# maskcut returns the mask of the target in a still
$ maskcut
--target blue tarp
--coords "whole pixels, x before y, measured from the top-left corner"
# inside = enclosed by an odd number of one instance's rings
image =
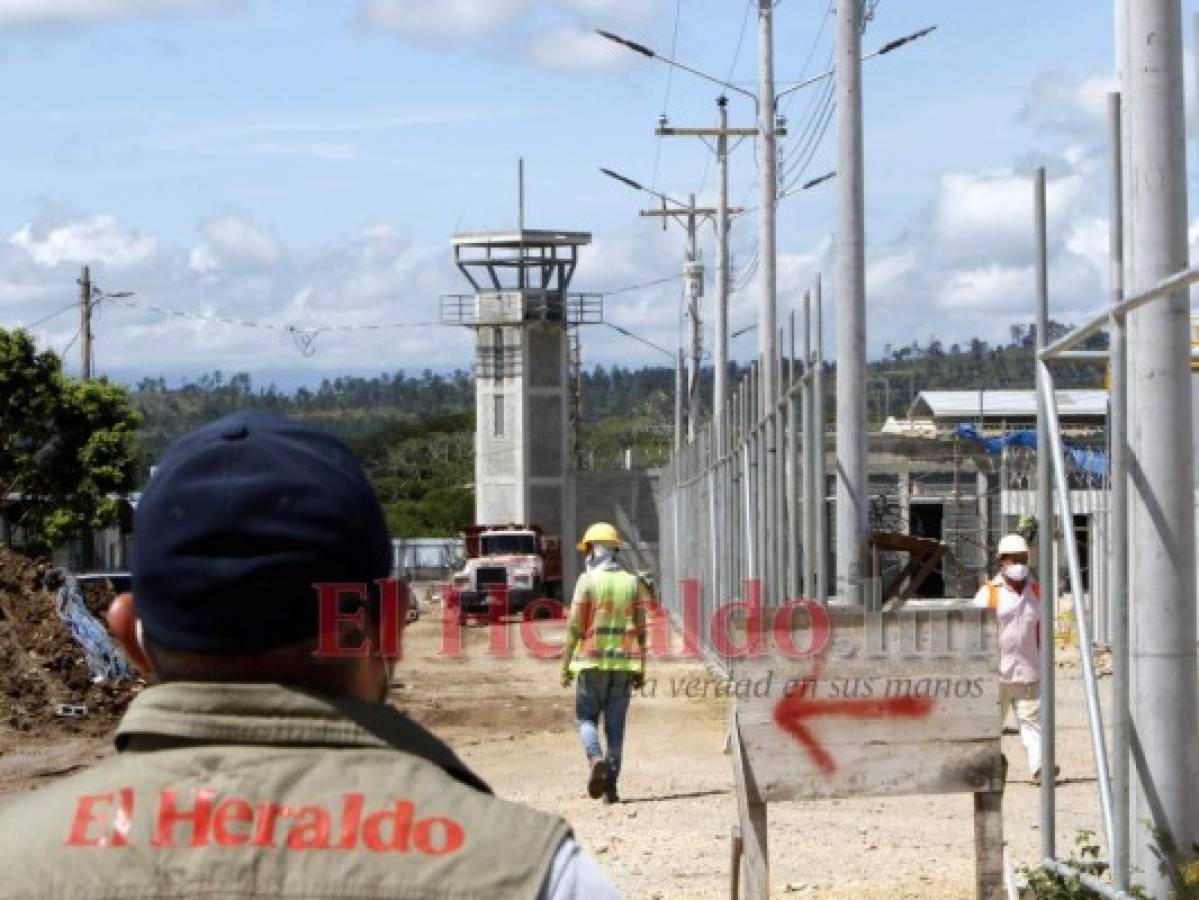
[[[960,423],[955,431],[955,436],[981,444],[988,455],[999,455],[1005,446],[1037,449],[1037,436],[1035,431],[1029,430],[1010,432],[998,438],[984,438],[970,424]],[[1077,469],[1092,475],[1106,475],[1108,471],[1108,454],[1104,451],[1082,448],[1065,443],[1063,447]]]
[[[60,589],[57,600],[57,611],[68,627],[74,640],[83,648],[91,677],[107,681],[134,678],[134,672],[120,649],[116,646],[107,630],[87,609],[77,580],[69,575],[65,585]]]

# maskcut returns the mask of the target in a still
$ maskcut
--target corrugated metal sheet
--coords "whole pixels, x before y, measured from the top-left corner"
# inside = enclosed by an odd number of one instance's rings
[[[918,413],[926,408],[934,418],[978,418],[981,406],[983,418],[1024,417],[1036,417],[1036,393],[1031,390],[964,390],[960,391],[924,391],[919,394],[915,406]],[[1058,390],[1057,395],[1058,410],[1061,417],[1102,417],[1106,415],[1108,395],[1104,390]]]

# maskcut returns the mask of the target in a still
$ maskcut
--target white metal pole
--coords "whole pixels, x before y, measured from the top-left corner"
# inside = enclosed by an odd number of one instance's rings
[[[810,292],[805,292],[803,307],[804,315],[804,338],[803,348],[805,381],[803,392],[803,576],[801,588],[806,598],[813,598],[817,595],[815,559],[816,547],[816,521],[817,511],[820,507],[816,496],[815,373],[813,350],[813,324]]]
[[[837,482],[836,525],[837,596],[841,603],[860,606],[864,601],[864,584],[868,530],[865,388],[866,371],[865,358],[866,335],[864,257],[864,163],[862,128],[861,59],[862,4],[856,0],[840,0],[837,5],[836,81],[839,154],[838,176],[839,202],[838,208],[837,355],[836,387],[837,421],[836,478]]]
[[[1114,317],[1110,350],[1110,411],[1109,434],[1110,459],[1109,568],[1110,625],[1112,668],[1112,778],[1114,825],[1111,852],[1113,885],[1121,891],[1129,887],[1129,820],[1130,776],[1129,753],[1130,738],[1128,632],[1129,621],[1128,566],[1127,363],[1126,325],[1123,317]],[[1109,241],[1109,290],[1112,304],[1117,305],[1124,299],[1123,238],[1123,165],[1120,93],[1109,93],[1108,98],[1110,169]]]
[[[829,596],[829,580],[828,565],[829,555],[828,520],[826,504],[827,484],[825,449],[824,443],[825,425],[824,353],[823,322],[822,279],[818,273],[815,284],[814,297],[814,327],[816,347],[815,362],[816,367],[813,377],[814,411],[814,459],[816,516],[816,529],[815,534],[817,598],[821,604],[827,604]]]
[[[1135,423],[1130,442],[1130,465],[1137,474],[1132,491],[1133,538],[1131,583],[1136,586],[1131,635],[1133,733],[1136,741],[1137,834],[1133,841],[1133,864],[1150,896],[1165,896],[1172,888],[1170,867],[1162,864],[1161,850],[1169,842],[1185,854],[1199,835],[1195,817],[1199,762],[1195,693],[1196,650],[1195,536],[1189,297],[1181,292],[1143,307],[1130,314],[1129,366],[1135,390]],[[1131,83],[1131,198],[1133,257],[1127,290],[1134,294],[1187,267],[1187,196],[1181,0],[1137,0],[1128,10],[1128,70]]]
[[[1055,772],[1055,674],[1054,631],[1057,594],[1053,535],[1052,458],[1048,426],[1049,414],[1042,392],[1037,390],[1037,497],[1038,551],[1037,562],[1042,589],[1040,628],[1044,638],[1041,642],[1041,674],[1042,778],[1040,797],[1040,822],[1042,858],[1055,857],[1055,783],[1051,773]],[[1046,186],[1045,168],[1036,169],[1034,188],[1036,311],[1036,349],[1042,349],[1048,342],[1049,299],[1048,294]],[[1034,374],[1035,383],[1039,386],[1040,368]]]

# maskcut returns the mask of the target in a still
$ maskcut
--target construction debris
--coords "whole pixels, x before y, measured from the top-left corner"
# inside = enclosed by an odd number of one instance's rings
[[[49,561],[34,560],[0,547],[0,725],[22,732],[108,732],[141,687],[141,680],[131,677],[97,680],[89,669],[87,655],[56,608],[59,592],[48,586],[58,584]],[[112,597],[102,596],[104,592],[93,587],[84,600],[99,624]]]

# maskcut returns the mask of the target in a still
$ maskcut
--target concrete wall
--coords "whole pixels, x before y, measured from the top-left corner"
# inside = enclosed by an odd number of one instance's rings
[[[621,554],[627,568],[652,572],[660,585],[659,560],[659,524],[657,498],[657,477],[654,471],[634,470],[580,470],[573,473],[577,529],[581,533],[568,542],[571,549],[585,527],[595,522],[608,522],[616,527],[628,545]]]

